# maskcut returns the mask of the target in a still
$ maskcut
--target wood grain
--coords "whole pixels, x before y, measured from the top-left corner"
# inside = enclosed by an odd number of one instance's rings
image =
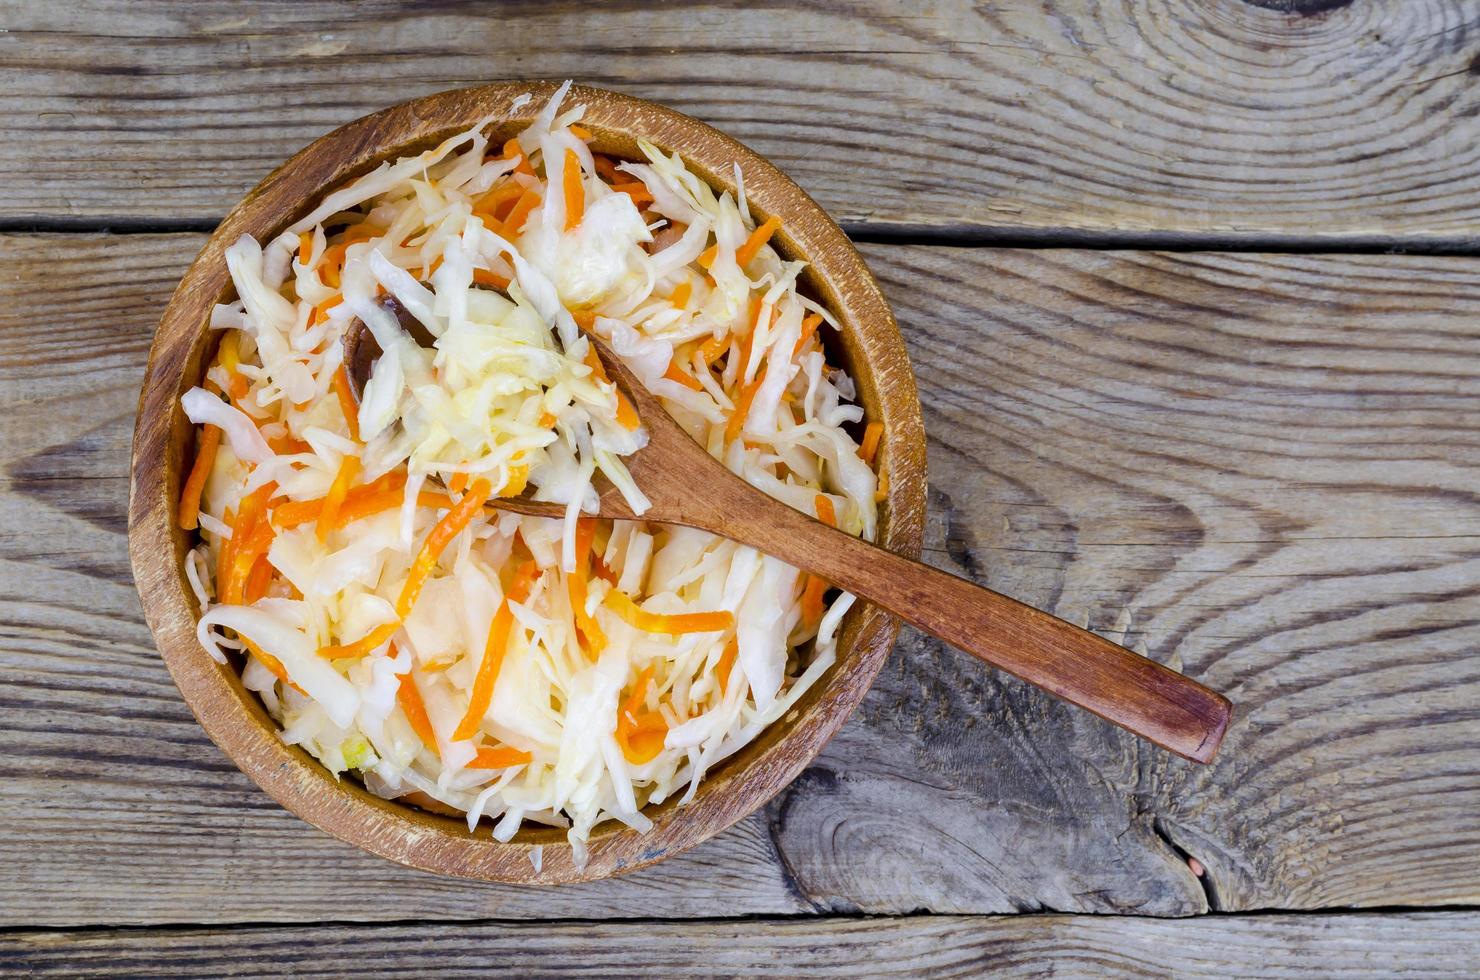
[[[202,236],[0,237],[0,590],[0,822],[0,861],[17,884],[0,908],[6,926],[194,922],[247,922],[334,915],[349,919],[725,915],[811,911],[962,912],[1057,910],[1184,915],[1208,909],[1465,904],[1480,901],[1480,674],[1472,657],[1480,636],[1480,436],[1472,419],[1480,388],[1480,270],[1461,258],[1044,252],[871,246],[866,253],[906,331],[931,433],[932,514],[925,540],[931,562],[1125,642],[1229,692],[1241,708],[1218,763],[1206,771],[1142,750],[1116,730],[908,631],[857,715],[766,814],[657,869],[596,886],[525,891],[440,879],[384,864],[311,830],[258,793],[202,736],[149,645],[127,576],[122,532],[130,414],[153,321]],[[60,276],[76,299],[59,306],[40,286]],[[1187,871],[1187,853],[1209,869],[1202,880]]]
[[[56,223],[212,222],[288,154],[342,122],[406,98],[494,79],[569,77],[660,101],[719,126],[777,162],[851,229],[942,230],[957,234],[1167,232],[1232,240],[1278,237],[1300,241],[1464,240],[1480,233],[1480,11],[1453,0],[1374,0],[1293,4],[1264,0],[943,1],[905,10],[883,0],[841,4],[695,3],[679,7],[561,2],[517,5],[305,2],[244,5],[221,0],[181,3],[89,0],[69,4],[11,3],[0,9],[0,100],[7,130],[0,146],[0,219]]]
[[[523,977],[631,977],[636,963],[661,976],[748,977],[794,973],[814,977],[956,977],[1235,978],[1471,978],[1480,952],[1480,913],[1459,912],[1389,915],[1235,916],[1172,920],[1070,916],[997,917],[825,918],[677,923],[607,923],[342,926],[16,933],[0,937],[0,965],[35,976],[104,976],[203,977],[256,975],[403,977],[407,974],[475,978],[509,970]]]

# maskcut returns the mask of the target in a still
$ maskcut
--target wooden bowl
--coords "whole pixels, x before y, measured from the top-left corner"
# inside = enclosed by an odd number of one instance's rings
[[[486,824],[470,834],[463,819],[379,799],[350,777],[338,780],[300,748],[283,745],[276,724],[230,666],[217,665],[203,650],[194,635],[198,612],[181,563],[194,536],[176,529],[174,518],[185,462],[192,451],[193,429],[179,407],[179,395],[200,381],[215,342],[208,328],[211,306],[235,296],[222,253],[243,233],[265,242],[308,212],[325,191],[394,158],[424,149],[493,115],[497,144],[527,124],[556,88],[550,83],[504,83],[428,96],[366,116],[315,141],[262,181],[220,224],[179,284],[158,326],[143,383],[133,446],[129,530],[130,555],[145,614],[173,678],[206,732],[238,766],[282,805],[326,832],[391,860],[438,873],[497,881],[550,883],[596,879],[642,867],[692,847],[759,808],[799,774],[862,699],[898,634],[898,621],[862,602],[849,612],[840,635],[838,662],[790,713],[706,777],[688,806],[668,802],[646,809],[655,826],[644,835],[609,820],[593,830],[586,867],[576,868],[563,831],[526,826],[509,844],[492,840]],[[895,551],[918,557],[924,516],[925,444],[914,379],[895,320],[860,255],[839,228],[807,194],[766,160],[715,129],[670,109],[613,92],[576,87],[565,102],[588,106],[582,124],[594,134],[593,148],[621,157],[639,158],[638,137],[681,156],[715,186],[734,190],[733,165],[739,163],[754,213],[782,217],[782,230],[772,241],[784,255],[808,260],[805,288],[832,309],[845,329],[835,353],[852,373],[868,418],[885,422],[882,450],[891,485],[881,515],[880,540]],[[543,847],[541,871],[530,860],[535,846]],[[525,92],[533,97],[517,110],[510,107]]]

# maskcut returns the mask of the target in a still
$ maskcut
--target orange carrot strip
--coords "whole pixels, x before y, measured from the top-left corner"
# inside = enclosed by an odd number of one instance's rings
[[[359,474],[361,462],[359,456],[345,455],[342,459],[336,475],[324,500],[315,528],[316,536],[320,542],[326,541],[330,531],[336,527],[340,510],[354,480]]]
[[[532,754],[508,746],[492,747],[483,746],[479,748],[474,758],[466,767],[470,769],[487,770],[503,769],[522,764],[526,764],[532,761]]]
[[[870,422],[866,427],[858,452],[859,457],[872,466],[878,449],[883,430],[883,424],[879,422]]]
[[[519,234],[532,211],[542,202],[540,197],[534,190],[526,190],[516,203],[510,213],[498,230],[499,234],[506,239],[514,238]]]
[[[247,578],[244,594],[244,601],[249,605],[254,603],[265,595],[273,577],[273,568],[264,555],[258,555],[255,559]]]
[[[310,232],[301,232],[299,238],[298,261],[301,266],[306,266],[309,260],[312,246],[313,236]]]
[[[221,429],[213,425],[202,426],[197,453],[190,472],[184,484],[177,513],[177,525],[184,530],[192,530],[198,527],[199,507],[205,483],[214,465],[222,434]]]
[[[717,242],[704,250],[700,255],[697,260],[700,266],[706,270],[710,269],[717,258]]]
[[[626,759],[633,764],[640,765],[650,761],[662,750],[667,731],[667,722],[660,713],[652,712],[637,713],[637,709],[642,705],[654,668],[650,665],[639,674],[632,693],[619,708],[615,736]]]
[[[510,603],[526,600],[541,572],[533,561],[527,561],[521,566],[490,624],[489,632],[470,696],[469,706],[454,733],[454,739],[465,740],[476,734],[489,707],[506,650],[513,619]]]
[[[510,284],[510,279],[486,269],[475,268],[472,275],[474,284],[489,286],[498,289],[506,289]]]
[[[565,231],[571,231],[579,225],[584,213],[584,190],[581,182],[582,178],[579,159],[573,149],[566,149],[563,172],[563,191],[566,210]]]
[[[507,159],[517,159],[516,172],[534,176],[535,172],[529,158],[523,151],[516,137],[505,142],[503,149],[503,156]]]
[[[615,392],[617,400],[617,419],[620,425],[630,431],[637,429],[640,425],[640,420],[630,402],[619,389]],[[594,377],[599,381],[606,384],[611,384],[596,349],[592,346],[588,348],[585,362],[591,369]]]
[[[522,195],[525,189],[522,184],[512,181],[507,181],[498,185],[474,202],[471,210],[474,215],[493,217],[501,206],[512,203]]]
[[[347,644],[329,645],[319,648],[318,655],[326,659],[348,659],[362,657],[370,653],[392,638],[401,626],[401,622],[392,622],[376,627],[359,639]]]
[[[804,318],[798,340],[792,352],[793,359],[800,354],[807,343],[816,332],[822,321],[822,317],[817,314],[812,314]]]
[[[597,174],[604,180],[610,184],[618,183],[621,175],[617,169],[617,161],[605,154],[592,154]]]
[[[358,405],[350,386],[346,367],[342,362],[333,375],[333,384],[340,407],[351,437],[356,442],[360,442],[360,434],[358,420]]]
[[[636,206],[640,208],[644,205],[652,203],[654,199],[646,185],[639,181],[631,181],[611,185],[611,190],[617,193],[623,193],[628,195]]]
[[[268,501],[276,488],[276,483],[269,482],[244,498],[232,528],[233,533],[229,549],[223,547],[217,580],[220,602],[227,604],[240,604],[251,564],[259,553],[266,550],[272,539],[272,528],[262,518]],[[265,535],[257,530],[259,522],[263,525]]]
[[[742,388],[726,426],[725,435],[725,441],[727,445],[740,436],[747,415],[752,401],[762,382],[764,376],[758,376],[749,384]]]
[[[699,349],[699,354],[707,366],[712,366],[716,360],[725,353],[731,344],[731,339],[727,336],[722,337],[711,337],[702,344]]]
[[[457,472],[448,482],[448,489],[454,493],[461,493],[466,489],[469,479],[469,474],[465,472]]]
[[[726,646],[717,665],[717,675],[721,694],[726,693],[729,680],[738,652],[738,642],[736,638],[732,637]]]
[[[421,590],[434,568],[443,550],[471,521],[480,511],[491,494],[491,485],[487,479],[479,478],[457,504],[433,527],[413,564],[396,605],[397,615],[403,619],[409,614]]]
[[[837,521],[835,508],[831,498],[824,494],[818,493],[815,499],[815,505],[819,520],[832,527],[837,527]]]
[[[728,611],[722,611],[680,614],[655,614],[639,608],[628,595],[616,589],[611,589],[602,603],[630,626],[645,632],[679,635],[691,633],[719,632],[733,628],[735,615]]]
[[[808,574],[801,599],[802,617],[804,623],[808,629],[815,629],[822,619],[824,597],[828,587],[827,582],[817,576]]]
[[[605,563],[600,555],[593,553],[591,557],[592,567],[592,573],[606,581],[611,585],[615,586],[617,582],[617,576]]]
[[[664,378],[675,382],[698,393],[705,390],[699,381],[678,367],[676,363],[671,361],[668,367],[665,371]]]
[[[567,577],[568,595],[572,607],[578,638],[588,658],[593,661],[597,660],[606,644],[606,637],[596,622],[586,611],[591,553],[596,529],[596,520],[592,518],[580,518],[577,523],[575,542],[576,567]]]
[[[301,694],[307,694],[300,687],[291,681],[285,668],[279,660],[264,651],[251,640],[244,635],[238,634],[238,638],[243,644],[251,655],[255,657],[272,673],[281,681]]]
[[[765,221],[762,225],[756,228],[742,245],[736,250],[735,257],[736,264],[743,267],[753,260],[761,249],[781,226],[781,220],[773,216]]]
[[[674,307],[681,309],[685,308],[690,298],[692,291],[692,282],[685,280],[671,292],[670,301]]]
[[[589,141],[592,137],[590,131],[577,124],[572,124],[567,127],[571,134],[582,141]]]
[[[886,500],[888,496],[890,484],[888,479],[887,472],[881,471],[878,476],[878,483],[874,497],[876,502],[882,502]]]
[[[412,674],[408,671],[400,677],[397,693],[397,699],[414,732],[424,745],[434,753],[438,752],[436,737],[423,701]]]
[[[305,441],[289,435],[267,438],[267,443],[274,453],[281,455],[293,455],[312,452],[312,447]]]

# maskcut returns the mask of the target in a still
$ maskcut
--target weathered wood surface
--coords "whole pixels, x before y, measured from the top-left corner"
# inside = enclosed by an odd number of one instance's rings
[[[199,977],[263,975],[389,977],[419,975],[483,977],[507,971],[523,977],[627,977],[640,962],[644,972],[665,976],[947,977],[1238,978],[1471,978],[1480,955],[1480,914],[1472,913],[1229,916],[1182,920],[1047,915],[998,917],[818,918],[658,923],[494,923],[196,929],[15,933],[0,937],[0,966],[36,976],[112,976]]]
[[[1206,910],[1480,902],[1480,602],[1480,435],[1471,421],[1480,391],[1480,269],[1464,258],[1114,253],[871,247],[866,254],[898,311],[919,377],[931,444],[930,560],[1127,642],[1229,693],[1239,710],[1219,761],[1207,770],[1170,758],[930,641],[908,633],[861,710],[814,766],[765,813],[692,853],[626,879],[554,891],[494,888],[404,871],[328,839],[275,807],[206,742],[169,681],[137,613],[123,542],[128,436],[152,324],[201,235],[0,237],[0,691],[0,862],[12,883],[0,913],[6,926],[200,922],[315,920],[733,915],[814,911],[1112,911],[1181,916]],[[1204,880],[1189,874],[1184,853],[1208,867]]]
[[[506,78],[567,76],[662,101],[717,125],[775,160],[853,228],[941,228],[957,232],[1163,232],[1300,239],[1469,238],[1480,232],[1480,7],[1456,0],[1317,0],[1283,5],[1272,0],[1104,0],[1095,4],[1031,1],[772,5],[707,3],[652,7],[562,2],[517,5],[305,2],[272,4],[142,2],[12,3],[0,6],[0,104],[5,110],[0,156],[0,218],[14,223],[210,222],[295,149],[333,127],[386,104],[452,87]]]

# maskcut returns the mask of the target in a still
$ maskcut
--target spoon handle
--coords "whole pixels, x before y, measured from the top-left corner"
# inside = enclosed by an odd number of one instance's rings
[[[1046,690],[1172,752],[1201,764],[1213,760],[1230,720],[1231,704],[1226,698],[1195,681],[1075,625],[930,566],[893,553],[814,520],[768,497],[765,506],[732,509],[721,533],[823,577],[832,584],[883,607],[899,617],[998,668]]]

